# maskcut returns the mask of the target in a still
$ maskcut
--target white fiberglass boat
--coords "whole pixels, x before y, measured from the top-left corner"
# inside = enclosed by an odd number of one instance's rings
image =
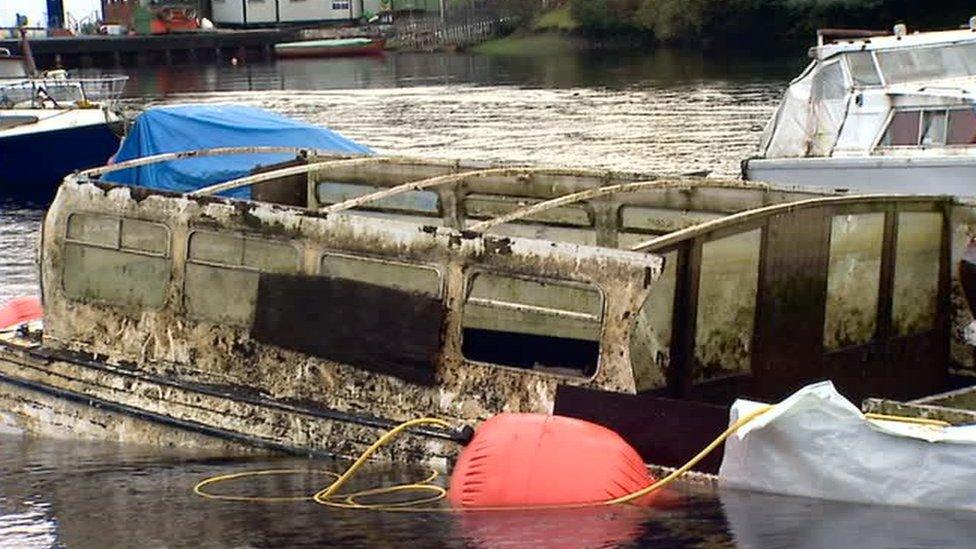
[[[848,189],[976,196],[976,16],[966,29],[908,34],[904,25],[896,25],[894,32],[826,30],[818,32],[818,45],[809,51],[814,61],[792,82],[763,135],[759,156],[742,162],[744,179]]]

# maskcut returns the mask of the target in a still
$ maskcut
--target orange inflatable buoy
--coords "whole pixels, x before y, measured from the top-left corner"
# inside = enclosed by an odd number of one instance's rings
[[[26,296],[12,299],[0,307],[0,330],[12,328],[22,324],[42,319],[43,314],[40,299],[35,296]]]
[[[596,503],[624,496],[651,485],[654,481],[638,453],[616,433],[602,426],[572,418],[540,414],[501,414],[488,420],[476,430],[473,440],[462,452],[452,474],[448,498],[454,505],[462,507],[508,507],[555,506]],[[635,502],[646,506],[654,498],[653,494]]]

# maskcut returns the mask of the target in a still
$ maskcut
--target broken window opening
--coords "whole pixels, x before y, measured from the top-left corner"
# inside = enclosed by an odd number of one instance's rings
[[[468,360],[556,374],[590,377],[596,373],[599,357],[603,310],[603,296],[596,288],[565,282],[533,280],[484,272],[474,274],[470,280],[462,321],[462,353]]]

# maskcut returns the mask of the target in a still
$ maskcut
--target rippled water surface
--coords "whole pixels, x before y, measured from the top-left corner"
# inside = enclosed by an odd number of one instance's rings
[[[787,83],[805,64],[800,53],[767,59],[661,51],[642,54],[569,54],[552,56],[390,55],[382,59],[318,60],[226,66],[145,67],[131,70],[125,106],[134,111],[149,105],[191,102],[232,102],[261,106],[332,128],[383,153],[673,173],[707,170],[717,177],[737,177],[739,161],[753,152],[760,129]],[[870,507],[737,493],[686,495],[667,510],[628,509],[495,515],[383,514],[328,510],[311,503],[251,504],[206,501],[190,493],[194,483],[211,474],[263,467],[338,468],[341,464],[297,460],[200,454],[172,449],[122,447],[115,444],[23,439],[14,434],[0,434],[0,547],[315,547],[328,546],[497,547],[718,546],[761,547],[971,547],[976,536],[976,516]],[[0,202],[0,300],[36,292],[35,248],[43,210],[36,206]],[[226,489],[265,493],[314,493],[322,476],[299,476]],[[421,473],[405,467],[368,469],[363,480],[370,485],[411,480]]]

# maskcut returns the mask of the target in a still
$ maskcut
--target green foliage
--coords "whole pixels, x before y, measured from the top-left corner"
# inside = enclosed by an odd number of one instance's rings
[[[580,27],[573,16],[569,5],[567,4],[548,11],[542,14],[532,23],[532,31],[547,31],[551,30],[565,32],[573,31]]]
[[[592,33],[603,33],[626,30],[634,28],[632,20],[634,14],[640,6],[642,0],[570,0],[569,6],[571,15],[583,30]]]
[[[968,0],[931,0],[924,2],[912,0],[569,0],[570,11],[582,31],[591,34],[605,34],[611,32],[644,32],[663,42],[716,42],[737,45],[761,45],[783,39],[795,38],[810,39],[818,27],[833,27],[887,29],[897,22],[907,22],[912,29],[956,27],[965,23],[970,15],[976,14],[976,7]]]

